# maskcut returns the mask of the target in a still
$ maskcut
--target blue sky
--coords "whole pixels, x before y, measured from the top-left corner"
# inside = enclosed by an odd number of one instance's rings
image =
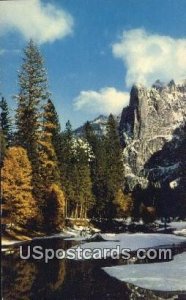
[[[112,112],[118,114],[129,101],[129,93],[131,86],[134,82],[150,85],[158,78],[165,82],[174,78],[178,81],[186,78],[186,0],[72,0],[27,0],[27,6],[24,1],[0,1],[0,52],[1,74],[0,91],[7,99],[12,109],[16,106],[12,96],[18,93],[17,76],[17,70],[21,67],[22,51],[28,39],[32,37],[37,41],[43,54],[48,75],[49,85],[63,128],[69,118],[74,128],[102,113],[107,114]]]

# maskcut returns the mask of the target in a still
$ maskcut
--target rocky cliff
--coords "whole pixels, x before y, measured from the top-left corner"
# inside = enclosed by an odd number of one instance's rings
[[[183,163],[186,158],[185,155],[186,151],[185,144],[186,135],[185,132],[186,110],[186,82],[177,86],[172,80],[168,85],[164,85],[157,81],[151,88],[146,88],[140,85],[132,87],[129,106],[123,109],[120,122],[120,130],[122,141],[124,148],[123,154],[124,160],[125,176],[126,178],[125,187],[132,191],[137,185],[146,188],[150,182],[161,186],[164,182],[168,182],[170,186],[176,185],[183,171]]]

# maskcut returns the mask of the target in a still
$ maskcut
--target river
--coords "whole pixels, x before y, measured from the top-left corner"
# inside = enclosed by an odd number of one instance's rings
[[[76,261],[78,260],[54,259],[50,260],[47,264],[42,260],[35,260],[31,258],[27,260],[20,259],[20,250],[19,246],[14,246],[10,248],[13,249],[12,253],[2,252],[2,266],[3,278],[2,282],[3,290],[3,300],[23,300],[32,299],[36,300],[41,299],[45,300],[50,299],[58,300],[67,299],[81,300],[86,299],[122,299],[126,300],[131,299],[174,299],[169,297],[177,295],[177,299],[186,299],[182,294],[162,292],[155,292],[136,287],[130,284],[125,283],[111,277],[104,272],[101,268],[107,266],[117,265],[127,263],[120,260],[113,260],[109,258],[105,260],[86,260]],[[55,238],[51,239],[39,239],[23,245],[23,253],[26,253],[28,246],[40,245],[44,249],[51,248],[55,250],[58,249],[66,249],[77,244],[75,241],[68,241],[61,238]]]

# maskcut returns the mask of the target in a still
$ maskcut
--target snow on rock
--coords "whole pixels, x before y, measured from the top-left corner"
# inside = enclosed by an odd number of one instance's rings
[[[175,256],[173,261],[160,263],[142,264],[134,264],[118,266],[110,267],[106,267],[102,269],[109,275],[116,278],[121,281],[127,282],[142,288],[159,291],[186,291],[186,252]]]
[[[180,171],[180,158],[176,153],[176,149],[181,146],[184,138],[184,131],[183,127],[186,119],[186,87],[184,82],[182,86],[177,85],[172,81],[167,85],[158,81],[150,88],[146,88],[141,85],[134,85],[132,89],[129,106],[124,108],[122,113],[119,127],[124,147],[123,156],[124,161],[125,179],[124,186],[132,191],[135,187],[139,185],[143,188],[147,188],[149,182],[158,182],[163,183],[167,180],[172,181],[179,177],[182,173]]]

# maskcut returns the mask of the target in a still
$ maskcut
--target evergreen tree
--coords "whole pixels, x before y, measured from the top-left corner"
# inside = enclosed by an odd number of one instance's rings
[[[66,202],[65,209],[65,215],[67,216],[71,214],[73,204],[75,195],[75,187],[74,183],[76,176],[76,171],[74,167],[75,163],[74,144],[74,139],[72,129],[72,127],[69,120],[66,124],[66,126],[65,131],[61,133],[59,141],[59,149],[60,147],[59,160],[60,170],[61,180],[63,183],[65,195]]]
[[[95,134],[93,129],[90,123],[88,122],[84,125],[85,137],[91,148],[93,154],[90,161],[91,178],[92,182],[92,189],[94,197],[94,204],[89,214],[93,217],[102,217],[105,213],[105,209],[106,189],[107,191],[106,184],[106,156],[105,141],[104,137],[99,136],[99,137]]]
[[[0,130],[0,169],[3,165],[4,158],[6,151],[6,146],[7,146],[5,138],[3,133],[1,129]]]
[[[89,162],[89,154],[84,147],[84,142],[80,141],[75,142],[77,143],[75,147],[75,175],[75,180],[73,183],[75,187],[74,202],[75,206],[74,213],[74,217],[77,218],[77,217],[82,218],[86,218],[88,213],[92,206],[94,202],[94,199],[92,191],[92,184],[90,171]]]
[[[49,100],[44,107],[43,122],[41,134],[39,142],[38,159],[38,179],[35,185],[36,193],[39,200],[39,206],[41,210],[44,220],[43,218],[44,225],[48,223],[48,214],[47,210],[50,206],[49,202],[52,202],[54,199],[52,192],[50,192],[52,187],[55,186],[60,191],[61,187],[60,180],[60,174],[58,162],[56,153],[54,147],[53,142],[53,130],[56,128],[51,117],[53,112],[50,111],[51,106],[51,102]],[[56,229],[56,220],[53,219],[53,225],[54,225],[53,229]],[[56,207],[59,212],[58,206],[60,205],[60,201]],[[50,193],[52,199],[49,198]],[[64,214],[61,215],[64,217]],[[55,213],[58,214],[58,212]]]
[[[26,150],[21,147],[10,147],[7,151],[6,156],[4,160],[4,165],[2,169],[2,180],[3,202],[6,210],[8,221],[17,225],[24,226],[31,222],[35,219],[37,213],[35,200],[32,195],[32,187],[31,183],[32,179],[32,170],[30,162],[29,162]]]
[[[73,135],[72,128],[69,120],[66,125],[66,129],[61,136],[61,151],[60,164],[62,171],[62,180],[64,184],[64,187],[66,199],[66,215],[77,218],[82,218],[86,217],[92,205],[94,200],[92,192],[92,184],[90,172],[89,159],[89,152],[88,145],[85,141],[76,139]]]
[[[0,116],[0,129],[3,135],[7,145],[10,145],[11,139],[11,133],[12,129],[10,115],[8,106],[7,102],[3,96],[0,102],[0,107],[1,111]]]
[[[56,124],[55,125],[53,121],[52,118],[53,111],[51,111],[51,103],[50,99],[44,107],[43,120],[43,122],[41,136],[39,142],[40,147],[39,148],[39,156],[41,164],[41,169],[43,168],[45,174],[43,174],[43,184],[49,186],[54,183],[60,183],[60,178],[58,164],[56,152],[53,143],[54,138],[55,140],[54,132],[55,134]]]
[[[0,117],[0,167],[2,167],[6,149],[9,145],[10,147],[12,135],[11,120],[9,114],[9,110],[7,102],[3,96],[0,102],[0,110],[1,108]]]
[[[45,102],[49,95],[47,88],[47,82],[46,73],[43,64],[43,60],[41,55],[35,43],[31,39],[24,51],[24,55],[23,62],[21,69],[19,73],[19,86],[20,88],[18,96],[16,97],[18,102],[18,107],[16,113],[16,121],[17,131],[16,135],[18,144],[27,149],[29,158],[31,161],[33,169],[33,181],[37,181],[37,165],[38,145],[39,147],[38,141],[40,138],[42,115],[43,106]]]
[[[107,196],[105,200],[106,200],[106,207],[105,211],[108,218],[113,218],[116,214],[116,208],[114,204],[118,191],[123,188],[122,187],[124,178],[123,169],[122,148],[121,148],[119,135],[117,125],[113,115],[110,115],[108,119],[105,145],[106,149],[106,158],[107,162],[106,169],[107,192],[106,190]]]
[[[30,160],[32,164],[33,174],[33,178],[32,182],[33,186],[33,192],[38,204],[39,211],[38,218],[38,223],[42,228],[46,228],[47,219],[47,215],[46,211],[50,200],[49,194],[52,186],[55,184],[61,190],[59,170],[55,146],[57,143],[57,134],[60,129],[55,108],[49,97],[46,74],[43,64],[43,59],[35,43],[31,40],[28,44],[24,52],[23,64],[19,76],[19,80],[20,90],[17,98],[18,102],[18,106],[16,114],[17,135],[17,143],[26,149]],[[55,228],[55,220],[52,221]]]
[[[48,126],[48,130],[51,134],[51,140],[56,154],[59,159],[61,149],[60,148],[60,144],[59,142],[60,138],[60,134],[61,126],[60,128],[59,118],[54,105],[52,101],[49,99],[46,106],[45,107],[45,111],[46,117],[45,117],[47,121],[50,125],[50,129]]]

